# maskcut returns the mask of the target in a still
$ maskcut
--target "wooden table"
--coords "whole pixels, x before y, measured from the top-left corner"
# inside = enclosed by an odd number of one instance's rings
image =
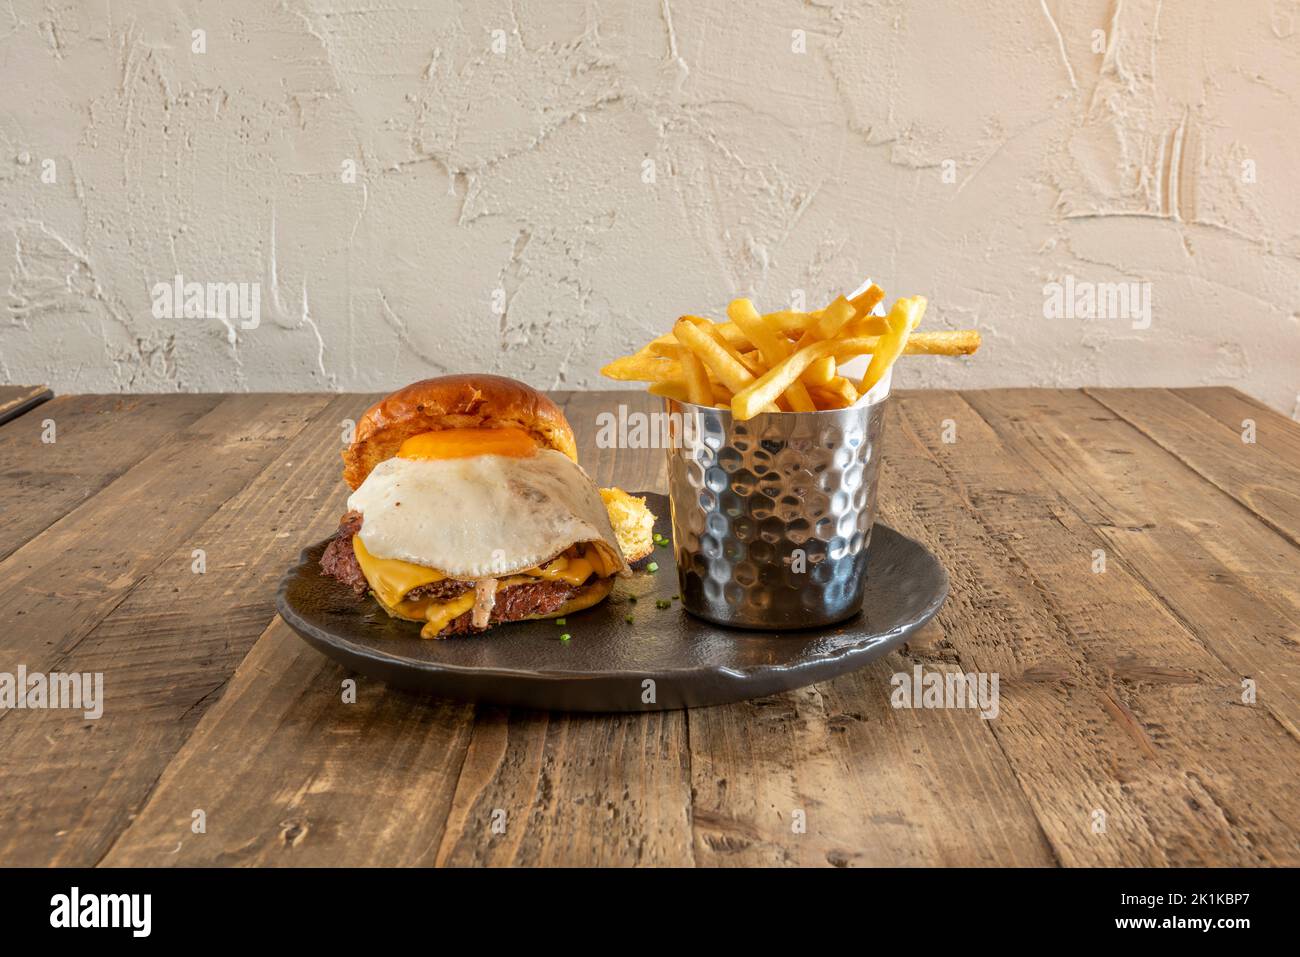
[[[345,427],[374,397],[351,395],[60,396],[1,425],[0,671],[104,673],[106,705],[99,721],[57,710],[0,711],[0,863],[38,865],[456,864],[1153,865],[1300,864],[1300,427],[1231,389],[905,392],[892,401],[881,500],[882,520],[931,547],[952,575],[951,598],[920,642],[839,680],[776,697],[688,712],[604,716],[522,713],[418,697],[360,678],[356,704],[340,700],[346,672],[307,647],[272,612],[275,583],[302,546],[331,532],[345,504],[339,457]],[[581,459],[598,483],[663,490],[662,452],[597,450],[595,413],[619,403],[652,408],[639,392],[560,395],[579,438]],[[893,710],[890,677],[921,664],[926,670],[998,673],[1001,713],[990,721],[969,710]]]

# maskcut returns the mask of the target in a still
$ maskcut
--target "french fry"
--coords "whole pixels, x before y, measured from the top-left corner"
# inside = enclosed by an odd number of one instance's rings
[[[806,337],[810,334],[819,339],[832,339],[848,321],[856,315],[855,306],[841,295],[824,310],[822,317],[806,332],[802,345],[810,344]]]
[[[680,362],[687,394],[687,401],[697,405],[710,405],[714,397],[713,389],[704,366],[697,356],[688,349],[679,347],[680,355]]]
[[[601,373],[610,378],[621,381],[642,381],[655,382],[667,380],[682,380],[681,364],[677,361],[636,355],[620,357],[601,369]]]
[[[746,388],[755,379],[739,360],[735,358],[713,338],[687,318],[681,318],[674,327],[674,334],[680,343],[691,350],[718,378],[724,385],[734,393]]]
[[[981,338],[977,330],[955,330],[957,331],[915,332],[908,337],[903,352],[904,356],[929,355],[953,356],[970,355],[977,351],[981,344]],[[878,349],[879,335],[865,335],[833,340],[844,345],[844,349],[836,349],[835,356],[838,361],[844,361],[858,355],[874,353]]]
[[[769,367],[777,365],[790,354],[790,344],[781,339],[775,331],[767,325],[749,299],[735,299],[727,308],[728,316],[757,347],[760,354]],[[797,380],[785,391],[784,396],[792,411],[815,411],[816,407],[802,382]]]
[[[705,317],[693,316],[682,316],[703,327],[707,325],[731,347],[737,350],[744,349],[752,349],[752,345],[734,323],[713,323]],[[651,341],[645,348],[653,354],[676,357],[678,345],[672,332]]]
[[[916,332],[927,303],[922,296],[897,299],[887,316],[870,315],[885,295],[875,283],[853,298],[838,297],[824,309],[810,311],[782,310],[761,316],[749,299],[736,299],[727,307],[728,321],[714,322],[700,316],[682,316],[670,332],[652,340],[637,352],[614,360],[601,371],[612,379],[647,382],[651,393],[676,400],[730,409],[738,421],[762,412],[808,412],[852,406],[881,381],[900,356],[928,355],[965,356],[980,348],[980,334],[974,330]],[[838,363],[863,355],[871,357],[861,382],[853,383],[838,373]]]
[[[858,347],[856,354],[863,354],[876,344],[877,339],[860,339],[856,340],[834,340],[817,342],[799,349],[750,385],[737,391],[732,401],[733,414],[740,420],[749,419],[783,392],[815,361],[828,355],[835,355],[837,348],[849,352]]]
[[[713,325],[712,332],[702,324],[701,327],[730,354],[753,374],[755,368],[766,371],[757,350],[749,348],[749,342],[736,336],[736,345],[717,333],[721,326]],[[678,360],[686,350],[675,339],[671,342],[663,342],[655,341],[648,346],[650,356]]]
[[[850,404],[841,394],[824,387],[813,387],[809,391],[816,401],[819,410],[847,408]]]
[[[846,407],[855,404],[860,397],[860,393],[848,379],[841,376],[835,376],[825,388],[827,392],[841,399]]]
[[[711,337],[737,362],[747,370],[753,376],[761,375],[766,369],[759,363],[748,359],[740,350],[742,345],[747,347],[748,343],[741,341],[734,345],[719,330],[718,326],[706,318],[694,316],[685,317]]]
[[[897,300],[886,317],[887,332],[879,338],[868,367],[858,388],[861,393],[865,394],[880,381],[892,365],[902,354],[912,329],[917,326],[928,302],[924,297],[917,296]]]
[[[650,394],[673,399],[679,401],[688,402],[692,401],[689,396],[686,385],[680,381],[674,380],[666,380],[657,382],[652,382],[647,389]]]
[[[697,402],[692,396],[689,385],[685,381],[670,379],[649,382],[646,390],[651,394],[700,405],[711,406],[720,401],[729,401],[733,393],[720,384],[713,382],[705,375],[704,380],[705,391],[702,402]],[[685,353],[697,362],[699,361],[692,353]]]
[[[773,326],[779,331],[792,338],[797,338],[806,330],[817,323],[823,314],[823,309],[812,312],[800,312],[792,310],[782,310],[763,315],[765,322]]]
[[[955,330],[934,332],[914,332],[909,336],[904,351],[904,355],[935,355],[954,356],[969,355],[975,353],[981,345],[981,337],[977,330]]]
[[[823,310],[816,320],[810,323],[798,338],[794,348],[801,348],[821,339],[832,339],[855,314],[855,308],[850,301],[841,296]],[[835,361],[833,357],[827,356],[817,361],[802,374],[801,381],[807,386],[825,385],[835,375]]]
[[[975,330],[957,330],[953,331],[914,332],[906,339],[903,356],[931,355],[946,356],[960,356],[974,354],[981,345],[980,333]],[[600,371],[608,377],[622,381],[642,381],[653,382],[685,378],[680,361],[663,358],[649,358],[633,355],[616,359]],[[810,365],[801,378],[807,385],[809,378],[815,376],[813,385],[824,385],[832,379],[831,375],[817,375],[819,369],[832,369],[834,361],[845,361],[858,355],[874,353],[880,334],[855,335],[833,341],[840,344],[832,356],[824,356]],[[871,317],[882,324],[884,317]]]
[[[782,335],[796,339],[823,315],[823,311],[819,310],[809,313],[786,310],[763,315],[764,321]],[[752,349],[754,345],[733,321],[712,324],[712,328],[732,347],[741,350]],[[671,332],[653,340],[642,350],[648,354],[676,357],[674,340]],[[701,317],[690,317],[701,322],[710,321]]]
[[[844,330],[847,337],[880,336],[887,332],[885,321],[886,317],[865,315],[854,319],[847,324]]]
[[[850,300],[858,316],[868,316],[877,305],[882,302],[885,296],[883,289],[873,283],[868,289]]]
[[[835,356],[826,356],[811,364],[801,377],[801,381],[810,387],[827,385],[835,376],[836,362]]]
[[[747,388],[737,392],[733,400],[733,412],[742,420],[750,418],[775,394],[780,394],[813,363],[829,355],[841,360],[867,354],[873,354],[889,345],[886,337],[855,337],[819,341],[798,350]],[[928,351],[937,345],[932,339],[915,354],[933,354]],[[966,333],[948,333],[949,337],[961,339],[964,346],[970,343]],[[914,302],[902,314],[909,324]],[[944,333],[931,333],[931,337],[943,337]],[[867,390],[857,386],[864,395]]]

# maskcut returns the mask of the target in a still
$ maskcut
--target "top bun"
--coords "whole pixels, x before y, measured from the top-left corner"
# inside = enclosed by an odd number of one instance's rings
[[[490,428],[517,427],[531,434],[542,446],[559,451],[577,462],[574,435],[560,408],[545,395],[517,380],[486,374],[458,374],[427,379],[406,386],[373,405],[358,422],[353,443],[342,455],[345,464],[343,478],[352,489],[358,488],[377,463],[395,456],[404,440],[421,433],[457,428]]]

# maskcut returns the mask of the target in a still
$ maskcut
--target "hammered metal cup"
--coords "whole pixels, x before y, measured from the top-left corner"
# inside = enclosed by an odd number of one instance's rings
[[[867,566],[867,554],[874,518],[887,382],[880,394],[849,409],[802,413],[769,413],[738,422],[725,410],[665,399],[675,433],[667,451],[669,488],[675,549],[683,606],[692,614],[716,624],[770,630],[785,630],[829,625],[853,616],[861,609]]]

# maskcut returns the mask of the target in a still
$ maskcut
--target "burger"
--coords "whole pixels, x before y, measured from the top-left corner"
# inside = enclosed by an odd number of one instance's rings
[[[615,577],[631,573],[601,493],[577,463],[574,435],[560,408],[540,392],[509,378],[477,374],[434,377],[405,387],[372,406],[357,424],[354,440],[344,454],[343,478],[352,490],[338,531],[320,558],[323,573],[349,585],[363,601],[367,594],[393,617],[422,623],[421,637],[438,638],[479,633],[501,623],[564,616],[593,606],[610,594]],[[624,540],[649,543],[650,531],[641,529],[650,513],[643,511],[625,523]],[[626,493],[618,493],[618,508],[627,512]]]

